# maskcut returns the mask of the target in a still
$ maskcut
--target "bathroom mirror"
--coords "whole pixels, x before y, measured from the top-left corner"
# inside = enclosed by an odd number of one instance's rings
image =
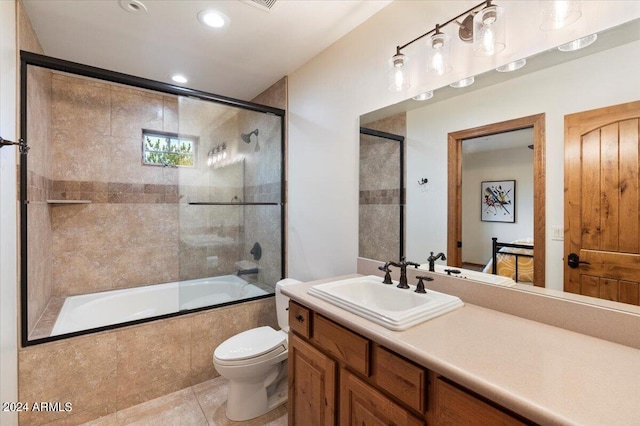
[[[587,48],[572,52],[561,52],[555,49],[527,58],[526,66],[514,72],[502,73],[494,71],[475,76],[475,84],[461,89],[446,87],[435,90],[433,98],[425,101],[407,100],[360,116],[360,126],[371,126],[394,117],[403,117],[406,121],[406,252],[409,260],[425,263],[430,252],[446,252],[449,241],[448,146],[450,134],[532,116],[544,114],[545,135],[543,171],[546,211],[542,220],[545,230],[542,238],[545,248],[545,288],[558,291],[563,291],[564,240],[564,115],[640,100],[640,22],[636,20],[599,33],[597,41]],[[470,222],[465,217],[462,228],[480,226],[482,218],[474,216]],[[614,308],[629,309],[637,313],[637,307],[616,303]],[[507,180],[513,177],[501,174],[485,180]],[[518,237],[510,237],[508,242],[533,236],[524,234]],[[485,236],[484,246],[491,244],[490,236]],[[532,286],[517,285],[528,291]],[[480,186],[476,196],[480,204]],[[603,303],[598,299],[593,299],[593,303]]]

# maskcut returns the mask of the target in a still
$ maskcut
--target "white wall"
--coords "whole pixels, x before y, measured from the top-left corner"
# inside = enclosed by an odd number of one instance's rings
[[[446,147],[447,133],[539,113],[546,113],[546,287],[561,290],[563,286],[563,241],[551,240],[551,228],[564,225],[564,115],[572,113],[638,100],[640,95],[640,42],[634,42],[476,91],[410,112],[407,116],[407,157],[408,183],[417,180],[416,170],[429,170],[427,176],[433,185],[428,197],[412,186],[407,187],[407,227],[410,236],[407,240],[407,255],[413,258],[424,252],[424,241],[430,241],[430,247],[446,247],[447,205],[447,151]]]
[[[16,243],[17,222],[16,181],[16,147],[2,147],[0,151],[0,331],[0,401],[5,402],[17,401],[17,346],[18,342],[17,329],[17,262]],[[15,1],[0,1],[0,137],[16,141],[16,87],[17,75]],[[2,411],[0,415],[0,425],[18,425],[16,413]]]
[[[507,48],[495,58],[476,58],[468,54],[457,57],[466,59],[454,62],[454,71],[438,78],[424,74],[424,64],[421,59],[423,43],[418,41],[404,52],[411,56],[412,87],[403,93],[392,93],[387,90],[387,63],[397,47],[474,5],[476,1],[403,1],[397,0],[320,54],[289,76],[288,138],[289,143],[288,256],[289,276],[301,279],[315,279],[338,274],[355,272],[358,238],[358,131],[360,115],[400,101],[428,89],[435,89],[470,75],[475,75],[520,58],[529,56],[577,38],[627,21],[640,16],[640,1],[583,1],[583,15],[579,21],[565,29],[553,32],[540,32],[537,20],[539,3],[531,1],[501,1],[508,14],[507,33],[510,37]],[[409,234],[407,240],[435,246],[446,237],[446,213],[442,215],[442,205],[436,208],[441,215],[433,223],[438,228],[431,233]],[[436,167],[441,170],[446,149],[445,142],[435,142],[429,148],[441,164]],[[424,158],[410,142],[408,149],[409,172],[413,163],[412,156]],[[408,245],[408,257],[417,256],[423,254],[413,245]],[[560,158],[547,160],[549,166],[556,170],[563,162]],[[420,166],[420,177],[428,177],[433,171]],[[468,46],[458,47],[452,53],[465,53]],[[436,183],[441,188],[447,186],[445,181]],[[551,197],[558,191],[548,188]],[[413,181],[415,176],[408,176],[408,182]],[[446,195],[439,192],[440,201]]]
[[[485,265],[492,256],[492,237],[497,237],[499,242],[508,242],[518,239],[533,237],[533,151],[525,146],[522,147],[464,154],[462,168],[462,261]],[[515,180],[515,223],[510,223],[481,221],[481,181]],[[446,247],[443,248],[437,251],[446,251]]]

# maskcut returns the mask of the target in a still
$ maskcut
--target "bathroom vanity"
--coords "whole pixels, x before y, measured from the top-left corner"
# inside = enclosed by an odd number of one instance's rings
[[[367,424],[430,425],[455,424],[637,424],[640,420],[640,350],[469,304],[461,308],[402,331],[392,331],[306,293],[314,285],[356,275],[289,286],[283,292],[290,297],[289,378],[289,425]]]

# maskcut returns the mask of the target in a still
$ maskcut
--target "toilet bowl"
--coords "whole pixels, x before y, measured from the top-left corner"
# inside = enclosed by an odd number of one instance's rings
[[[276,305],[278,321],[281,330],[276,330],[269,326],[258,327],[240,333],[222,342],[214,351],[213,364],[219,374],[229,380],[229,392],[227,402],[226,415],[230,420],[237,421],[248,420],[262,415],[283,404],[287,401],[288,311],[289,298],[281,294],[280,289],[284,286],[301,282],[293,279],[283,279],[276,284]]]

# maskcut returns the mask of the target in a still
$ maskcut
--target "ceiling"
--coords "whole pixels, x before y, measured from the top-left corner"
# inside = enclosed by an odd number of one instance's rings
[[[22,0],[46,55],[159,81],[175,84],[169,78],[179,72],[190,79],[184,86],[242,100],[250,100],[284,76],[289,75],[323,50],[393,1],[391,0],[277,0],[270,10],[257,7],[250,1],[233,0],[141,0],[147,12],[132,13],[121,7],[118,0]],[[206,27],[197,20],[197,13],[208,8],[216,9],[228,16],[231,24],[222,31]]]

